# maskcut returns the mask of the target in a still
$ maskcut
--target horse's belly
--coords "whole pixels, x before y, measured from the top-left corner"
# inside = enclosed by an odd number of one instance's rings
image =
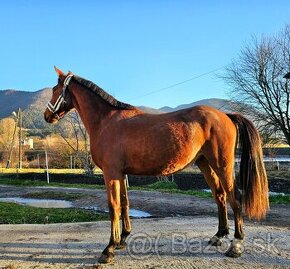
[[[154,151],[150,154],[146,155],[135,156],[127,167],[125,173],[131,174],[146,175],[166,175],[171,174],[180,170],[181,170],[193,162],[197,154],[197,150],[192,149],[186,151],[186,150],[178,152],[174,152],[173,154],[169,152],[165,152],[162,154],[154,154]]]
[[[182,169],[194,160],[204,142],[202,133],[198,124],[190,124],[182,122],[178,122],[157,126],[154,125],[151,129],[147,128],[144,129],[143,133],[138,133],[138,136],[130,137],[131,140],[127,139],[125,145],[127,145],[125,152],[126,160],[126,165],[128,173],[134,174],[153,175],[164,175],[173,173]]]

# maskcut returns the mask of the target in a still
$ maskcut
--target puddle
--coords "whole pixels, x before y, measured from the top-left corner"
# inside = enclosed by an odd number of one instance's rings
[[[68,201],[64,200],[44,199],[36,199],[28,198],[14,197],[10,197],[8,198],[0,198],[0,202],[11,202],[23,205],[26,205],[34,207],[43,208],[69,208],[73,207],[72,203]]]
[[[269,196],[275,196],[279,195],[280,196],[285,196],[285,193],[280,192],[282,193],[269,191]]]
[[[139,218],[148,218],[153,216],[149,213],[144,211],[133,209],[129,209],[129,215],[130,217]],[[86,207],[82,207],[85,209],[91,210],[104,213],[108,213],[108,210],[101,210],[100,208],[93,206],[90,206]]]
[[[133,209],[129,209],[129,216],[132,217],[141,218],[145,218],[152,217],[152,215],[147,212],[139,210]]]
[[[73,207],[73,203],[69,201],[64,200],[46,199],[20,198],[22,197],[10,197],[6,198],[0,198],[0,202],[11,202],[23,205],[32,206],[30,207],[47,208],[71,208]],[[152,217],[152,215],[147,212],[139,210],[134,209],[130,209],[129,211],[129,215],[130,217],[141,218],[145,218]],[[101,210],[100,208],[92,206],[90,207],[83,207],[82,208],[104,213],[104,212],[108,213],[108,211],[106,210]]]

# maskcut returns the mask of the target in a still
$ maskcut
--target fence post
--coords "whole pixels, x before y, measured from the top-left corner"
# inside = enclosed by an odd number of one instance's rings
[[[40,161],[39,154],[37,154],[37,161],[38,169],[40,169]]]
[[[46,166],[46,170],[47,180],[48,185],[50,182],[49,174],[48,167],[48,158],[47,151],[45,151]]]
[[[126,180],[126,184],[128,188],[130,187],[129,184],[128,175],[126,174],[125,176]]]

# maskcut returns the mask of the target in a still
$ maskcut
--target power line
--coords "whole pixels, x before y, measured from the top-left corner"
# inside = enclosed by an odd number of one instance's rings
[[[210,74],[220,70],[223,69],[228,66],[228,65],[229,64],[225,65],[207,72],[197,75],[194,76],[190,78],[180,82],[170,85],[166,87],[161,88],[147,93],[143,95],[137,96],[130,99],[129,100],[129,101],[137,99],[154,94],[158,92],[164,91],[180,85],[202,77]]]

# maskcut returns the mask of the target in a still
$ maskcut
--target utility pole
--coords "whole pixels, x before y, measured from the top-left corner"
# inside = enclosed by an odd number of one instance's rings
[[[18,153],[19,157],[18,168],[21,169],[22,169],[22,113],[21,108],[19,108],[18,112],[18,116],[19,132],[19,155]]]

